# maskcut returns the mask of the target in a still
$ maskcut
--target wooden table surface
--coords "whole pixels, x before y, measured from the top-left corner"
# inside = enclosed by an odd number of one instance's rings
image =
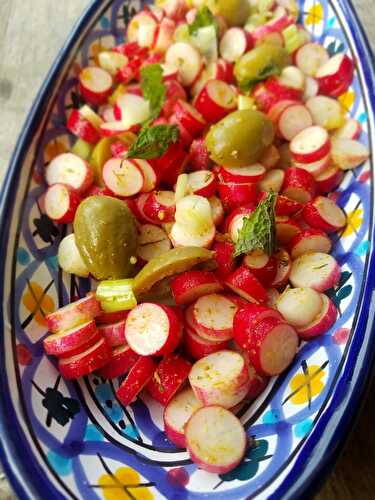
[[[1,183],[18,136],[32,102],[52,63],[80,13],[89,4],[89,0],[0,0],[0,179]],[[356,425],[334,470],[317,496],[316,500],[368,500],[375,499],[375,435],[374,431],[375,413],[375,384],[373,384]],[[354,0],[355,5],[375,50],[375,0]],[[5,478],[0,475],[0,500],[7,500],[14,497]]]

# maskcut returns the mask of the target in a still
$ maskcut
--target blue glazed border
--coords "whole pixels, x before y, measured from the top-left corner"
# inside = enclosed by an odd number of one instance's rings
[[[372,322],[369,310],[374,311],[375,305],[371,294],[375,281],[375,256],[372,252],[369,263],[369,273],[364,284],[362,302],[355,330],[364,332],[363,338],[355,334],[350,349],[350,354],[330,403],[305,443],[297,461],[282,483],[270,498],[300,498],[315,481],[320,483],[322,474],[328,472],[338,451],[338,443],[342,444],[364,390],[364,381],[369,375],[374,356],[375,338],[371,338]],[[0,227],[3,243],[0,253],[0,271],[4,275],[6,252],[6,245],[9,235],[13,198],[18,186],[19,176],[18,166],[24,159],[26,148],[34,135],[60,72],[83,31],[87,31],[90,25],[111,2],[111,0],[94,0],[77,23],[60,53],[34,103],[15,150],[14,156],[9,168],[0,198]],[[56,492],[50,481],[46,482],[45,475],[40,467],[34,462],[32,452],[26,446],[22,449],[23,432],[17,421],[8,394],[9,390],[5,378],[0,378],[0,409],[7,418],[0,421],[0,458],[6,471],[19,498],[40,498],[39,492],[43,484],[43,498],[66,498]],[[372,62],[370,67],[362,66],[372,102],[375,106],[375,87],[374,62],[368,42],[350,0],[342,0],[340,4],[349,25],[361,59]],[[2,309],[4,290],[1,286],[0,291],[0,310],[3,315]],[[0,352],[0,361],[4,367],[6,353]],[[375,242],[375,233],[372,229],[371,242]],[[4,337],[4,332],[1,328],[0,333]],[[309,465],[304,467],[308,459]],[[324,459],[319,458],[323,453]]]

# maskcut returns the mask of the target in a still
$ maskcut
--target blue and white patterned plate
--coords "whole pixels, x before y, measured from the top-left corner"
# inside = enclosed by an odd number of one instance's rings
[[[295,362],[286,374],[272,381],[266,393],[252,405],[242,409],[241,416],[249,435],[255,438],[257,446],[249,451],[244,462],[233,472],[218,476],[198,470],[185,452],[174,448],[163,435],[161,407],[144,397],[125,409],[115,397],[118,381],[111,383],[92,375],[77,383],[66,383],[60,377],[52,360],[43,355],[42,341],[47,334],[44,315],[88,290],[89,282],[64,276],[56,265],[56,251],[65,229],[55,226],[43,213],[39,198],[45,189],[41,179],[44,166],[52,157],[70,147],[72,140],[65,128],[66,116],[76,98],[77,72],[95,58],[100,49],[123,41],[124,23],[141,5],[137,1],[111,0],[96,0],[83,16],[59,56],[38,96],[18,143],[1,198],[1,300],[2,315],[0,347],[1,460],[19,497],[55,499],[77,498],[110,500],[167,498],[175,500],[210,498],[296,498],[318,483],[337,452],[337,446],[346,436],[352,416],[356,411],[373,359],[375,339],[371,331],[374,310],[373,155],[367,164],[347,174],[337,194],[338,202],[348,214],[349,226],[337,237],[334,253],[342,267],[341,283],[330,295],[340,311],[335,327],[324,336],[302,346]],[[358,64],[352,87],[339,99],[350,115],[363,123],[362,140],[373,152],[375,87],[373,60],[367,42],[349,0],[301,0],[301,21],[314,38],[325,45],[331,54],[346,50]]]

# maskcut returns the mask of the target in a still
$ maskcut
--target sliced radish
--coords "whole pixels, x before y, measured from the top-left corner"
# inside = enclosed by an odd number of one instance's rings
[[[213,196],[208,199],[211,207],[211,209],[213,221],[216,227],[220,226],[222,223],[224,219],[224,208],[219,198],[215,196]]]
[[[120,69],[128,64],[128,58],[123,54],[117,52],[111,51],[101,51],[98,56],[98,63],[101,68],[109,73],[114,77]]]
[[[346,92],[352,82],[354,74],[354,62],[345,54],[341,53],[333,56],[333,57],[317,70],[316,75],[317,81],[318,79],[320,93],[326,95],[334,97],[338,97]]]
[[[135,125],[142,123],[150,117],[150,107],[149,102],[142,97],[134,94],[127,93],[118,97],[115,104],[114,108],[114,112],[116,119],[121,121],[126,129],[129,129]]]
[[[250,347],[251,339],[255,327],[265,319],[270,318],[274,318],[279,320],[283,320],[281,314],[276,310],[264,306],[253,304],[248,304],[237,311],[237,312],[234,318],[233,329],[234,339],[238,346],[245,350],[247,352]]]
[[[243,263],[251,272],[264,287],[268,286],[272,283],[276,276],[277,270],[277,261],[274,256],[269,256],[264,252],[260,250],[255,250],[245,256]]]
[[[321,294],[311,288],[294,288],[292,289],[287,289],[280,297],[277,303],[277,309],[288,323],[298,328],[302,328],[309,324],[318,316],[322,309],[323,304],[322,301]]]
[[[176,208],[175,219],[176,223],[183,227],[197,236],[210,233],[214,227],[211,208],[209,201],[204,197],[196,195],[187,195],[176,203]]]
[[[144,183],[144,176],[137,164],[128,160],[124,160],[117,158],[112,158],[105,163],[102,174],[104,183],[109,190],[117,196],[126,197],[132,196],[138,193],[142,190]]]
[[[302,255],[293,262],[290,277],[290,281],[294,287],[307,288],[311,288],[319,292],[323,292],[338,285],[341,275],[341,269],[337,262],[331,255],[319,252],[313,252]]]
[[[140,159],[132,160],[141,170],[143,174],[144,181],[143,186],[141,192],[148,193],[155,189],[158,183],[158,179],[157,174],[152,166],[148,161]]]
[[[328,130],[334,130],[341,127],[345,122],[345,114],[341,105],[340,102],[335,99],[329,97],[318,95],[307,100],[305,104],[312,116],[314,124],[322,127]]]
[[[94,145],[98,143],[101,137],[97,129],[90,121],[83,117],[79,110],[73,109],[68,120],[67,125],[67,129],[73,134],[86,142]]]
[[[47,326],[48,330],[53,333],[58,333],[63,331],[72,329],[77,326],[92,320],[101,312],[100,304],[96,299],[94,294],[91,294],[86,297],[61,308],[54,312],[46,316]]]
[[[253,206],[243,207],[235,209],[228,217],[226,221],[227,231],[229,234],[232,241],[235,242],[237,241],[239,233],[243,227],[246,218],[248,218],[253,213],[255,209],[255,205]]]
[[[321,44],[317,43],[307,43],[298,49],[295,55],[295,61],[298,68],[302,70],[304,74],[314,77],[319,69],[329,60],[329,55],[327,51]]]
[[[286,66],[282,71],[279,80],[282,84],[288,87],[294,88],[301,91],[305,89],[305,82],[306,78],[304,74],[300,69],[295,66]]]
[[[301,232],[301,228],[297,222],[293,219],[287,216],[277,216],[276,219],[276,231],[277,241],[282,245],[287,245],[292,239],[294,237]]]
[[[98,326],[98,329],[102,337],[106,339],[108,344],[112,347],[117,347],[126,344],[125,331],[125,324],[126,318],[114,323]]]
[[[203,131],[206,125],[204,117],[195,108],[185,101],[180,100],[175,103],[174,111],[176,119],[193,137],[200,135]]]
[[[152,222],[158,224],[170,222],[174,222],[175,210],[176,212],[175,196],[174,192],[170,191],[155,191],[144,196],[143,212],[148,219]]]
[[[193,246],[203,248],[210,248],[214,240],[216,232],[215,226],[213,225],[204,230],[200,232],[176,222],[173,226],[170,234],[170,238],[174,247],[182,247]]]
[[[284,183],[285,176],[285,172],[280,169],[274,169],[267,172],[263,180],[260,181],[258,185],[261,191],[268,192],[272,191],[278,193],[281,189]]]
[[[225,408],[231,408],[243,400],[248,391],[249,383],[249,375],[247,366],[245,360],[239,353],[233,351],[223,350],[212,354],[195,362],[189,376],[189,380],[192,388],[198,400],[205,406],[213,405],[217,404]]]
[[[273,376],[278,375],[284,371],[292,362],[297,352],[298,346],[298,337],[294,328],[279,319],[270,317],[262,320],[254,329],[249,341],[248,353],[250,361],[258,373],[267,376]]]
[[[331,162],[331,156],[329,153],[328,155],[322,158],[322,159],[315,162],[307,163],[303,163],[295,161],[293,161],[293,166],[297,168],[299,168],[305,170],[314,176],[315,179],[330,166]]]
[[[275,208],[276,216],[282,216],[293,215],[302,210],[303,204],[294,200],[282,195],[278,195]]]
[[[267,290],[267,301],[266,303],[267,307],[271,308],[272,309],[276,309],[276,305],[278,300],[280,296],[280,292],[275,288],[270,288],[268,289]]]
[[[285,177],[282,192],[283,196],[285,196],[300,203],[305,204],[312,200],[314,196],[316,191],[316,187],[315,180],[311,174],[305,170],[293,167],[288,169],[285,174]]]
[[[254,88],[251,95],[256,102],[257,108],[265,113],[269,113],[270,111],[276,104],[279,100],[284,99],[284,96],[282,97],[277,97],[274,92],[266,88],[265,83],[258,83]],[[289,95],[286,99],[291,99]],[[293,96],[293,101],[296,98]]]
[[[189,162],[191,170],[195,171],[204,170],[208,170],[210,167],[212,162],[210,158],[209,152],[205,144],[205,140],[202,136],[201,138],[195,139],[192,143],[190,147],[189,154]]]
[[[231,412],[219,406],[211,406],[204,408],[198,409],[190,418],[185,428],[186,445],[192,460],[203,470],[213,473],[223,474],[229,472],[239,465],[243,458],[246,451],[247,443],[247,438],[243,427],[239,419]]]
[[[278,148],[274,145],[272,143],[272,145],[268,147],[260,159],[260,163],[268,170],[273,168],[277,166],[277,165],[280,160],[280,156]]]
[[[194,330],[190,327],[186,326],[185,330],[184,341],[184,346],[187,353],[194,359],[198,360],[216,352],[224,350],[228,348],[229,342],[227,341],[219,341],[209,340],[201,336]]]
[[[278,151],[280,158],[276,166],[278,168],[280,168],[284,170],[290,167],[292,162],[292,156],[290,150],[289,143],[283,143],[282,145],[278,147]]]
[[[186,14],[188,10],[187,4],[186,4],[185,0],[164,0],[162,4],[165,12],[167,16],[177,21],[181,21],[184,17]]]
[[[133,131],[133,128],[130,128],[125,124],[121,121],[115,121],[111,122],[108,122],[104,123],[101,127],[101,132],[104,138],[105,137],[110,137],[108,138],[122,136],[125,132]]]
[[[266,169],[261,163],[257,163],[252,165],[243,167],[225,167],[221,166],[218,171],[220,179],[225,183],[244,183],[244,184],[257,182],[262,180],[266,173]]]
[[[318,336],[322,335],[328,331],[332,327],[336,321],[337,317],[337,311],[336,307],[332,301],[325,295],[321,293],[321,297],[323,305],[322,309],[319,315],[308,325],[303,328],[297,330],[299,337],[305,340],[309,340]]]
[[[74,233],[67,236],[60,242],[58,250],[58,262],[60,267],[66,272],[81,277],[87,278],[89,275],[89,271],[86,266],[80,254],[76,243]]]
[[[302,212],[302,216],[304,219],[311,227],[322,230],[329,233],[337,231],[345,227],[347,221],[344,211],[333,201],[327,197],[319,196],[307,204]]]
[[[286,285],[288,281],[289,277],[291,271],[292,263],[290,256],[286,250],[280,249],[274,254],[278,264],[276,276],[274,280],[271,284],[272,287],[279,288]]]
[[[127,342],[133,351],[143,356],[154,355],[165,355],[171,353],[178,345],[181,339],[181,326],[178,318],[172,308],[166,306],[150,303],[145,303],[139,305],[130,312],[126,321],[125,333]]]
[[[207,197],[208,198],[212,196],[216,193],[217,185],[216,177],[214,173],[208,170],[201,170],[188,174],[188,183],[190,187],[194,194]]]
[[[173,80],[177,80],[178,74],[178,68],[175,66],[170,65],[166,64],[162,64],[161,66],[163,71],[163,79],[164,81]]]
[[[307,253],[312,252],[316,252],[329,253],[332,248],[332,243],[330,239],[325,232],[317,229],[307,229],[302,231],[293,238],[290,243],[289,246],[292,258],[295,259],[300,256]]]
[[[345,139],[333,137],[332,140],[332,160],[335,165],[343,170],[349,170],[357,167],[369,159],[370,153],[368,147],[361,143],[355,140]]]
[[[305,84],[303,97],[303,101],[305,102],[309,100],[310,98],[315,97],[319,94],[319,85],[318,81],[314,78],[310,76],[306,76],[305,79]]]
[[[234,27],[227,30],[222,38],[220,42],[220,54],[223,59],[227,61],[232,63],[237,61],[241,56],[247,52],[252,48],[254,44],[253,39],[250,33],[241,28]]]
[[[144,224],[139,229],[138,248],[137,255],[143,262],[147,262],[167,252],[171,247],[170,241],[165,231],[161,228],[155,225],[149,224]]]
[[[250,302],[259,303],[265,302],[267,299],[266,292],[263,286],[253,274],[247,266],[241,266],[229,276],[225,279],[225,285],[235,292],[241,297]]]
[[[302,94],[302,88],[298,88],[292,87],[286,84],[282,81],[280,77],[269,77],[264,84],[266,89],[274,95],[277,100],[288,100],[288,99],[297,101],[301,100]]]
[[[71,153],[63,153],[63,154],[56,156],[49,164],[46,168],[45,175],[46,182],[50,186],[54,184],[64,184],[69,186],[79,193],[82,193],[88,190],[93,181],[93,172],[89,165],[81,158]]]
[[[288,106],[281,114],[278,123],[278,129],[281,136],[286,140],[290,141],[299,134],[299,133],[313,125],[313,120],[311,115],[307,108],[302,104],[296,104]]]
[[[114,113],[114,109],[112,105],[104,105],[99,108],[100,116],[103,118],[104,122],[115,122],[116,120]],[[103,133],[102,129],[101,132]]]
[[[130,370],[139,359],[139,355],[134,352],[126,345],[122,345],[112,350],[112,356],[110,361],[102,368],[98,372],[99,376],[105,379],[111,379],[119,377],[129,372]]]
[[[185,149],[189,149],[194,139],[194,137],[190,131],[178,120],[175,114],[170,117],[169,124],[177,126],[179,130],[179,141]]]
[[[223,290],[223,287],[220,282],[216,277],[214,273],[207,271],[188,271],[173,279],[170,286],[174,298],[177,305],[184,305],[192,303],[202,296],[217,293]]]
[[[173,36],[176,28],[176,24],[174,20],[165,17],[160,23],[158,29],[154,46],[154,51],[164,54],[169,48],[172,44],[174,40],[173,41]],[[163,74],[164,78],[167,77]]]
[[[125,311],[111,312],[112,313],[101,311],[99,315],[95,318],[98,325],[103,325],[116,323],[126,319],[129,313],[129,311]]]
[[[347,119],[347,120],[344,125],[334,132],[334,137],[336,137],[342,139],[348,139],[355,140],[359,138],[362,132],[362,127],[360,123],[356,120],[352,118]]]
[[[235,267],[235,261],[233,256],[234,252],[234,245],[231,243],[226,241],[220,242],[219,241],[214,243],[213,249],[215,256],[215,260],[218,267],[216,271],[217,276],[221,279],[224,279],[228,276],[234,271]]]
[[[48,217],[58,223],[67,224],[73,222],[76,210],[81,200],[77,194],[70,186],[63,184],[54,184],[48,188],[45,197],[45,211]]]
[[[292,105],[299,104],[299,100],[285,99],[281,99],[276,102],[269,110],[267,114],[274,124],[277,125],[279,121],[281,115],[288,107]]]
[[[187,101],[187,96],[186,92],[182,86],[178,81],[174,80],[165,81],[166,97],[162,110],[162,115],[168,119],[173,114],[173,110],[175,105],[178,100],[182,100]]]
[[[199,335],[208,340],[219,341],[226,341],[233,337],[233,318],[237,308],[236,304],[225,296],[214,293],[199,298],[187,312],[186,319],[188,323]]]
[[[136,41],[140,47],[145,47],[149,48],[153,47],[158,26],[157,22],[150,12],[146,11],[142,11],[133,17],[130,22],[127,28],[127,36],[130,43]]]
[[[134,402],[139,394],[152,378],[153,374],[157,367],[156,363],[148,356],[141,356],[135,363],[130,370],[126,378],[122,383],[116,393],[117,397],[122,404],[126,406]]]
[[[342,181],[344,177],[344,171],[337,167],[333,165],[323,172],[316,177],[317,192],[321,194],[325,194],[333,191],[339,186]]]
[[[187,380],[192,366],[190,362],[175,354],[164,357],[162,361],[160,362],[151,379],[147,384],[146,389],[153,399],[157,401],[165,407],[182,387]]]
[[[47,355],[62,356],[86,344],[90,338],[99,336],[98,334],[95,321],[91,320],[87,322],[68,330],[67,330],[47,336],[43,342],[44,349]]]
[[[195,396],[195,395],[191,388],[187,388],[175,396],[173,398],[166,407],[163,416],[165,432],[169,440],[179,448],[186,448],[186,443],[184,429],[186,424],[192,415],[202,406]]]
[[[329,154],[331,147],[331,142],[328,134],[326,130],[319,126],[313,126],[305,129],[293,138],[290,144],[290,149],[292,156],[296,161],[304,163],[311,163],[320,160]]]
[[[237,104],[237,94],[229,84],[219,80],[209,80],[200,92],[195,101],[195,105],[197,109],[208,123],[215,123],[219,121],[232,111],[236,110]]]
[[[111,355],[111,350],[110,348],[104,339],[100,339],[97,343],[92,346],[85,351],[68,358],[59,358],[58,368],[64,379],[77,379],[85,375],[87,375],[102,367],[110,361]]]
[[[198,51],[190,44],[183,42],[178,42],[169,47],[166,53],[166,63],[177,66],[179,70],[179,77],[182,84],[187,87],[194,83],[202,69],[202,60]]]
[[[218,189],[219,195],[224,207],[226,211],[231,211],[239,207],[257,202],[258,191],[256,183],[229,183],[219,182]]]
[[[112,75],[100,67],[87,67],[82,69],[79,75],[79,87],[82,97],[91,104],[96,105],[104,104],[111,93],[113,82]]]

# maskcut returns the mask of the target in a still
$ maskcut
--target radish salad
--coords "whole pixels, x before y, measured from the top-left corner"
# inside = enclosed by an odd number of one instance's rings
[[[331,194],[341,183],[346,170],[355,169],[370,157],[368,149],[360,142],[361,124],[347,116],[338,99],[352,83],[356,63],[343,53],[332,56],[297,23],[298,7],[294,0],[160,0],[135,15],[126,29],[126,43],[101,51],[93,64],[80,70],[78,82],[82,105],[70,113],[66,126],[76,139],[71,151],[57,156],[46,166],[44,208],[48,217],[57,223],[73,225],[59,245],[58,262],[64,272],[91,279],[92,292],[47,316],[49,334],[44,341],[45,354],[57,357],[59,370],[65,379],[76,379],[97,371],[103,379],[123,378],[116,395],[124,406],[133,403],[143,390],[164,407],[165,435],[179,448],[186,448],[192,460],[206,472],[225,474],[240,464],[250,443],[236,413],[244,403],[256,399],[266,388],[270,378],[281,374],[292,363],[301,343],[326,333],[336,322],[337,309],[325,292],[339,284],[341,269],[332,254],[332,235],[346,228],[346,216]]]

